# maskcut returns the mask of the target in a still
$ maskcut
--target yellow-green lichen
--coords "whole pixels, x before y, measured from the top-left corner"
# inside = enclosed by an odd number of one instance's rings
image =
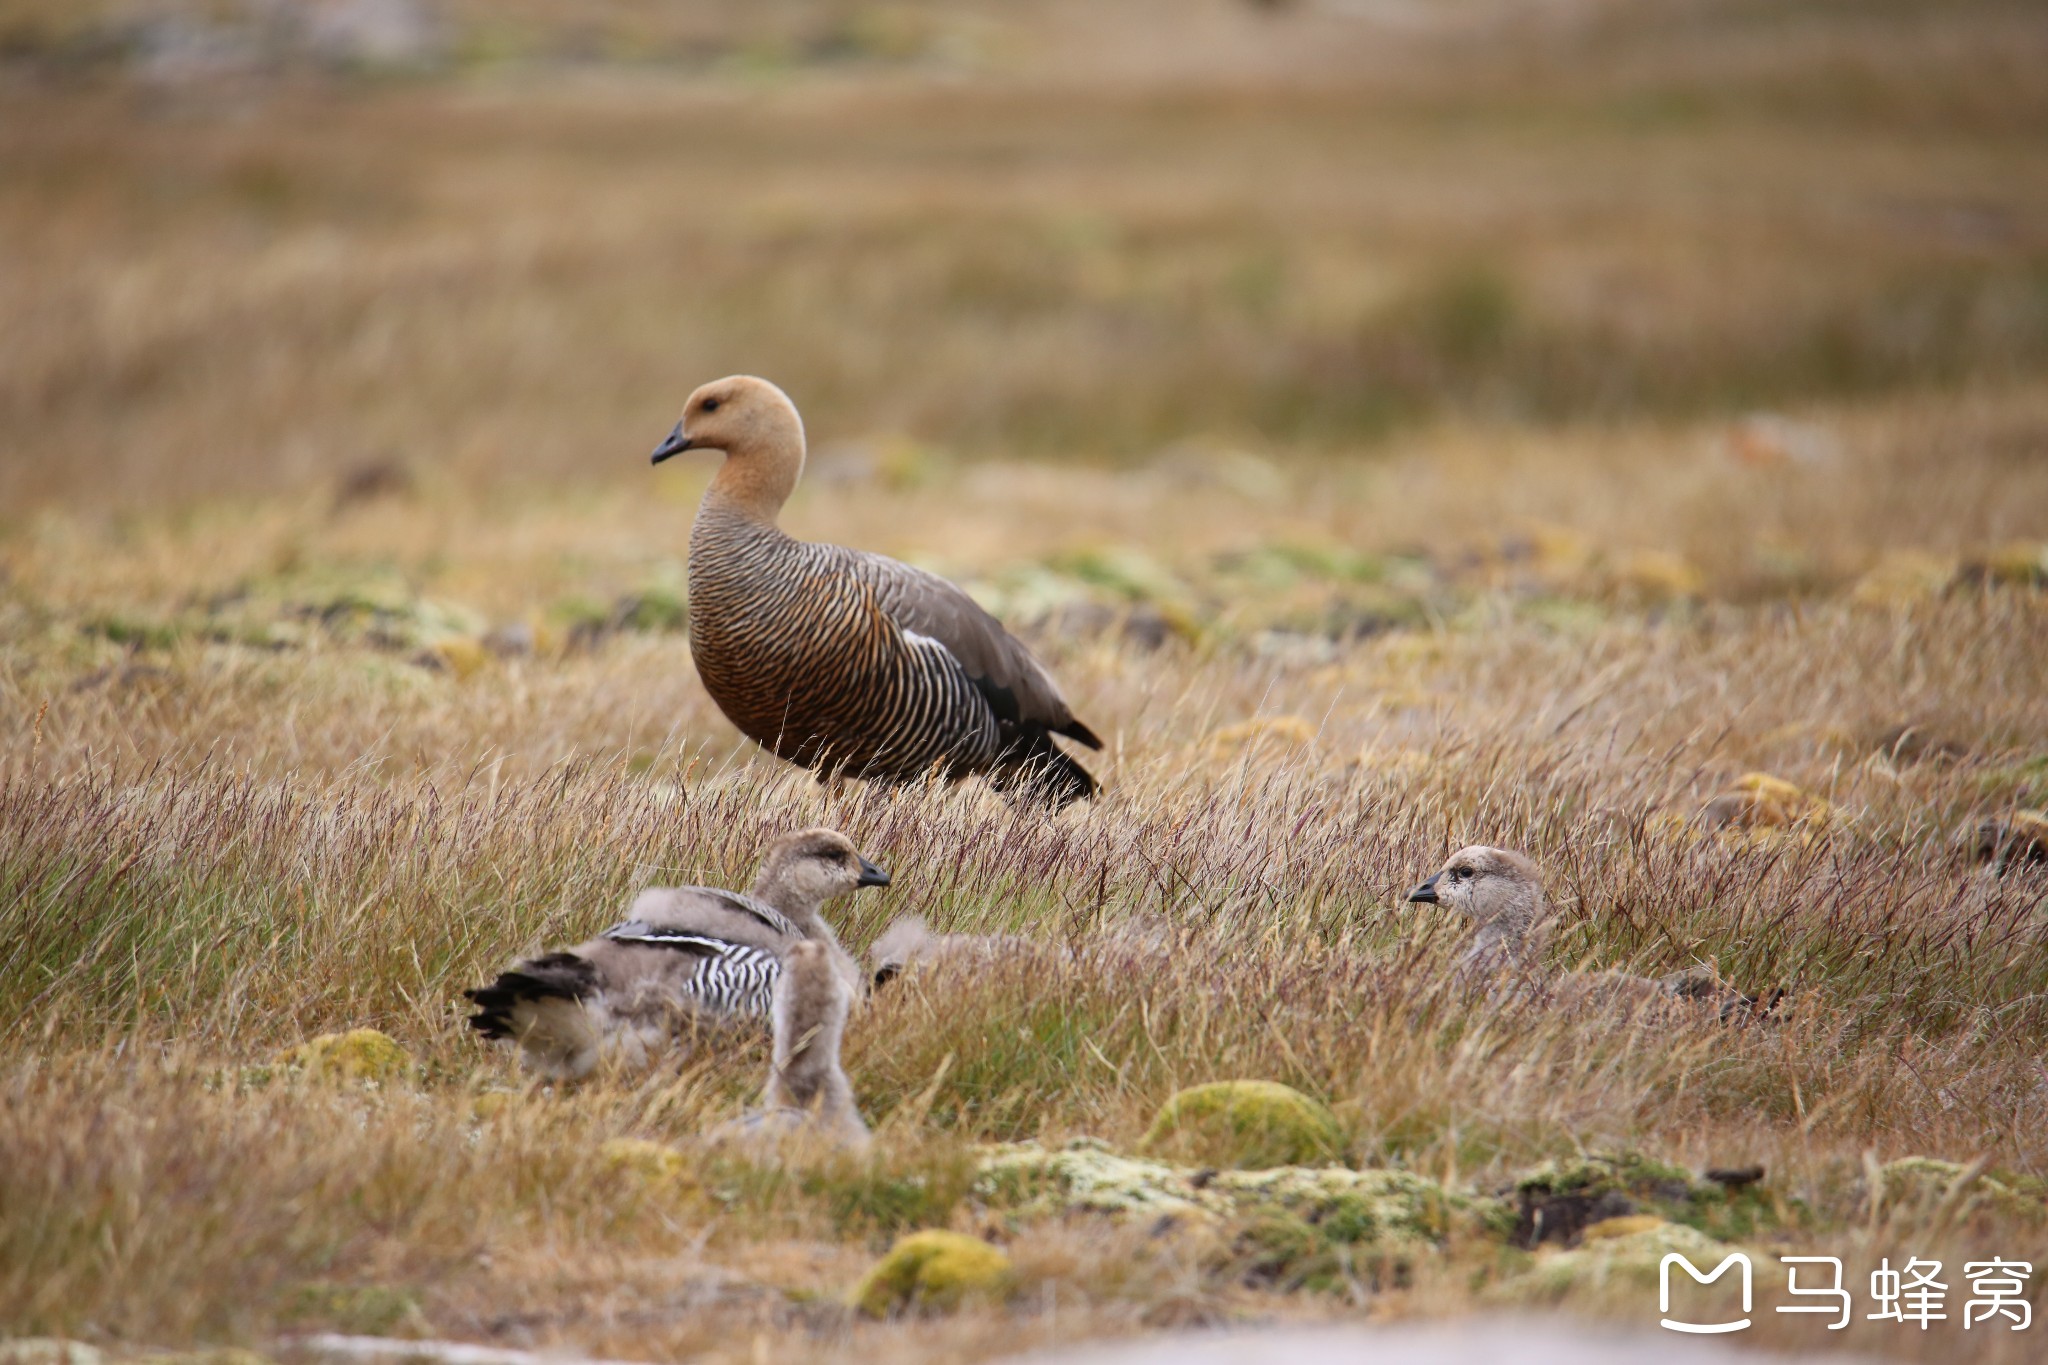
[[[484,1090],[470,1098],[469,1109],[471,1118],[480,1122],[489,1121],[500,1117],[507,1112],[519,1097],[516,1092],[500,1089]]]
[[[411,1073],[415,1064],[409,1053],[391,1037],[377,1030],[364,1028],[340,1033],[320,1035],[278,1055],[275,1065],[296,1070],[308,1079],[326,1081],[360,1081],[381,1082],[403,1078]]]
[[[1514,1184],[1517,1191],[1559,1194],[1596,1194],[1614,1190],[1641,1197],[1671,1201],[1687,1199],[1696,1188],[1692,1174],[1685,1168],[1658,1162],[1631,1152],[1615,1154],[1588,1154],[1542,1164],[1521,1175]]]
[[[1528,1248],[1547,1241],[1572,1246],[1593,1226],[1640,1214],[1685,1224],[1716,1238],[1754,1237],[1759,1230],[1800,1220],[1799,1201],[1786,1199],[1754,1181],[1735,1189],[1695,1178],[1689,1170],[1632,1152],[1583,1154],[1543,1164],[1522,1174],[1512,1186],[1517,1209],[1516,1242]]]
[[[1176,1093],[1162,1106],[1140,1147],[1148,1155],[1224,1168],[1259,1169],[1292,1165],[1315,1165],[1337,1160],[1345,1145],[1341,1127],[1326,1106],[1292,1088],[1272,1081],[1238,1080],[1199,1085]]]
[[[228,1347],[216,1347],[146,1357],[148,1365],[274,1365],[270,1358],[258,1352],[244,1348]]]
[[[1652,1214],[1632,1214],[1608,1218],[1585,1227],[1580,1235],[1582,1245],[1632,1236],[1639,1233],[1655,1230],[1667,1225],[1667,1221]]]
[[[1613,1283],[1631,1291],[1655,1290],[1664,1255],[1677,1252],[1704,1271],[1710,1271],[1735,1248],[1687,1225],[1629,1216],[1594,1225],[1581,1247],[1539,1254],[1527,1271],[1501,1284],[1497,1296],[1514,1303],[1554,1303],[1571,1293],[1601,1289]],[[1589,1235],[1598,1228],[1603,1235]]]
[[[1013,1283],[1013,1268],[1007,1254],[978,1238],[943,1230],[927,1230],[904,1236],[864,1275],[848,1297],[851,1305],[870,1316],[881,1317],[898,1310],[948,1311],[969,1297],[1001,1298]]]
[[[1459,1226],[1499,1232],[1511,1222],[1505,1205],[1495,1200],[1454,1190],[1430,1178],[1408,1171],[1380,1169],[1359,1171],[1341,1167],[1286,1167],[1218,1173],[1208,1185],[1240,1209],[1281,1210],[1322,1230],[1325,1235],[1344,1242],[1435,1241]]]
[[[673,1185],[690,1183],[693,1178],[685,1155],[678,1149],[648,1140],[632,1138],[616,1138],[603,1142],[598,1151],[599,1161],[608,1168],[649,1184]]]
[[[1157,1216],[1218,1215],[1228,1210],[1228,1201],[1219,1192],[1197,1186],[1194,1169],[1116,1154],[1094,1139],[1079,1139],[1053,1152],[1033,1143],[996,1146],[984,1150],[974,1191],[988,1202],[1029,1214],[1053,1214],[1075,1210],[1117,1215],[1136,1214]]]
[[[2036,1223],[2048,1219],[2048,1205],[2032,1190],[2020,1188],[2018,1182],[1975,1171],[1965,1164],[1915,1155],[1886,1163],[1879,1171],[1879,1191],[1886,1204],[1920,1205],[1930,1211],[1945,1206],[1954,1217],[1965,1217],[1979,1212]]]
[[[1030,1143],[985,1148],[974,1192],[987,1203],[1023,1216],[1052,1216],[1077,1211],[1141,1217],[1184,1217],[1210,1223],[1283,1216],[1308,1224],[1324,1238],[1349,1243],[1437,1240],[1459,1226],[1504,1235],[1513,1216],[1502,1201],[1445,1188],[1441,1183],[1408,1171],[1288,1166],[1252,1171],[1219,1171],[1115,1154],[1093,1140],[1081,1139],[1055,1151]]]

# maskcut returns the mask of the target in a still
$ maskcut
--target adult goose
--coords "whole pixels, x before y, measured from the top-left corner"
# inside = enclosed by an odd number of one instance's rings
[[[1098,783],[1053,738],[1061,735],[1098,750],[1102,741],[1071,711],[1056,682],[1028,649],[958,587],[936,576],[880,555],[792,538],[777,526],[780,510],[799,482],[806,456],[800,414],[782,390],[760,377],[733,376],[704,385],[692,393],[674,430],[652,453],[656,465],[684,451],[711,450],[724,455],[696,515],[688,557],[689,640],[696,667],[715,703],[742,732],[784,759],[820,774],[895,783],[983,774],[997,789],[1061,806],[1094,795]]]

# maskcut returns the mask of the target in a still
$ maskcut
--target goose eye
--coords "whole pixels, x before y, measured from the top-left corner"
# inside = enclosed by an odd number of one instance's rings
[[[720,400],[713,398],[707,398],[701,405],[703,411],[707,413],[716,411],[720,404]]]

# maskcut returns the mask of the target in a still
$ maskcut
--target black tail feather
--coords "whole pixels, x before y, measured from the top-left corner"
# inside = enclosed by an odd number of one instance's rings
[[[1092,799],[1100,787],[1090,772],[1058,746],[1044,728],[1020,729],[1005,749],[989,779],[1003,793],[1043,801],[1057,810],[1079,800]]]
[[[1103,741],[1084,723],[1077,719],[1073,719],[1058,728],[1057,733],[1074,739],[1089,748],[1098,751],[1103,748]]]
[[[590,963],[572,953],[558,952],[527,960],[500,975],[492,984],[464,992],[465,996],[478,1006],[478,1013],[469,1019],[469,1025],[488,1040],[512,1038],[512,1012],[520,1002],[553,999],[582,1000],[596,989],[596,971]]]

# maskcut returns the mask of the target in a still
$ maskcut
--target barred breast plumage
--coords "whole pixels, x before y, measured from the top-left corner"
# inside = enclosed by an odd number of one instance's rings
[[[985,773],[1000,789],[1028,792],[1059,804],[1093,795],[1096,781],[1052,739],[1061,734],[1098,749],[1101,741],[1073,715],[1057,685],[1027,649],[959,588],[935,576],[879,555],[796,539],[779,530],[776,517],[800,476],[804,454],[801,420],[782,391],[762,380],[738,376],[704,386],[692,395],[683,419],[655,454],[656,463],[686,449],[718,449],[727,455],[696,516],[689,556],[690,641],[694,661],[710,695],[739,729],[780,757],[823,774],[896,782]]]

